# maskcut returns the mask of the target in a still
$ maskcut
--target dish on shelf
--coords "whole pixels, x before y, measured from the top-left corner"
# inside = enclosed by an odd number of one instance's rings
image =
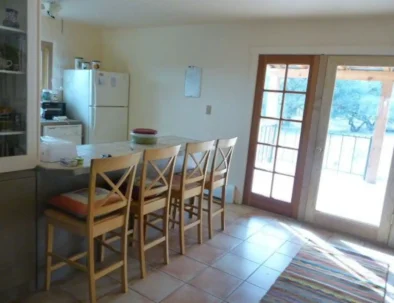
[[[18,71],[4,70],[0,69],[0,75],[1,73],[6,74],[22,75],[26,73],[22,71]]]
[[[20,34],[25,35],[26,33],[27,32],[21,29],[15,28],[14,28],[6,26],[0,25],[0,33],[1,31],[4,35],[4,33],[16,35],[14,34]]]
[[[0,106],[0,114],[9,114],[13,112],[13,109],[10,107]]]
[[[7,27],[19,29],[20,25],[18,21],[18,17],[19,13],[18,11],[12,8],[5,8],[5,18],[3,21],[3,25]]]
[[[13,113],[11,108],[11,112],[9,112],[10,108],[5,108],[3,107],[3,112],[4,113],[0,113],[0,132],[6,131],[8,132],[17,131],[21,131],[22,129],[22,125],[21,114],[15,113]],[[8,111],[6,112],[4,112],[4,111]]]
[[[0,136],[8,136],[21,135],[25,134],[25,131],[0,131]]]

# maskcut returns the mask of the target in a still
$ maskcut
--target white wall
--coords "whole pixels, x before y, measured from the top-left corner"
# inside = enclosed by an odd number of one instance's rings
[[[307,21],[272,21],[259,24],[242,24],[204,25],[133,29],[104,30],[103,35],[103,59],[107,69],[130,72],[131,76],[130,103],[130,127],[150,127],[157,128],[161,134],[170,134],[198,139],[203,139],[238,136],[239,140],[234,157],[230,183],[236,185],[240,193],[243,189],[248,147],[257,63],[257,54],[262,53],[324,53],[342,53],[344,49],[351,53],[385,52],[388,48],[394,55],[394,20],[379,19]],[[187,65],[195,65],[203,68],[202,94],[200,99],[189,99],[184,97],[184,75]],[[212,104],[212,116],[205,115],[205,107]],[[238,201],[242,198],[238,194]]]
[[[62,81],[64,69],[74,68],[74,57],[84,57],[87,61],[96,60],[101,60],[102,56],[102,49],[101,45],[102,41],[102,32],[100,28],[74,22],[66,21],[63,22],[63,29],[61,19],[53,19],[46,16],[41,16],[41,40],[55,43],[54,44],[54,54],[53,77],[54,81],[53,88],[58,88]]]

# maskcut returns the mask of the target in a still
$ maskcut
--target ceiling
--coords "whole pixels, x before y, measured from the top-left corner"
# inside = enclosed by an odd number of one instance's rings
[[[248,20],[252,21],[268,18],[307,18],[328,17],[378,15],[394,15],[394,0],[59,0],[62,4],[62,9],[59,14],[61,18],[110,27],[130,26],[135,27],[185,24],[208,23],[216,23]]]

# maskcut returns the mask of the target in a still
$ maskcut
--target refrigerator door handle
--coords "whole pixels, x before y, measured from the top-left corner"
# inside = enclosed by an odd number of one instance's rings
[[[94,133],[96,132],[96,125],[95,108],[91,108],[91,128]]]

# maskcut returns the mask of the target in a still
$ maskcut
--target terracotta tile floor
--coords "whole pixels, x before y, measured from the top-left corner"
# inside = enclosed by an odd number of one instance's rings
[[[129,275],[129,291],[126,295],[120,292],[120,272],[115,272],[97,282],[98,303],[124,303],[128,302],[141,303],[155,302],[186,303],[224,302],[233,303],[258,303],[309,238],[316,243],[330,247],[330,245],[341,245],[394,265],[394,251],[387,248],[380,248],[368,243],[342,235],[311,227],[305,224],[249,207],[231,204],[227,206],[226,229],[223,233],[218,231],[220,218],[216,217],[214,238],[209,241],[206,226],[204,230],[204,244],[197,245],[197,230],[187,231],[187,251],[185,256],[179,255],[178,234],[176,229],[171,231],[170,251],[171,264],[163,265],[162,247],[153,248],[147,255],[148,275],[144,280],[139,279],[139,264],[137,260],[136,248],[130,248],[128,269]],[[85,274],[76,274],[74,278],[53,283],[52,291],[39,293],[23,301],[23,303],[73,303],[88,302],[88,284]],[[394,303],[394,270],[391,269],[388,280],[386,302]],[[154,237],[154,231],[149,235]]]

